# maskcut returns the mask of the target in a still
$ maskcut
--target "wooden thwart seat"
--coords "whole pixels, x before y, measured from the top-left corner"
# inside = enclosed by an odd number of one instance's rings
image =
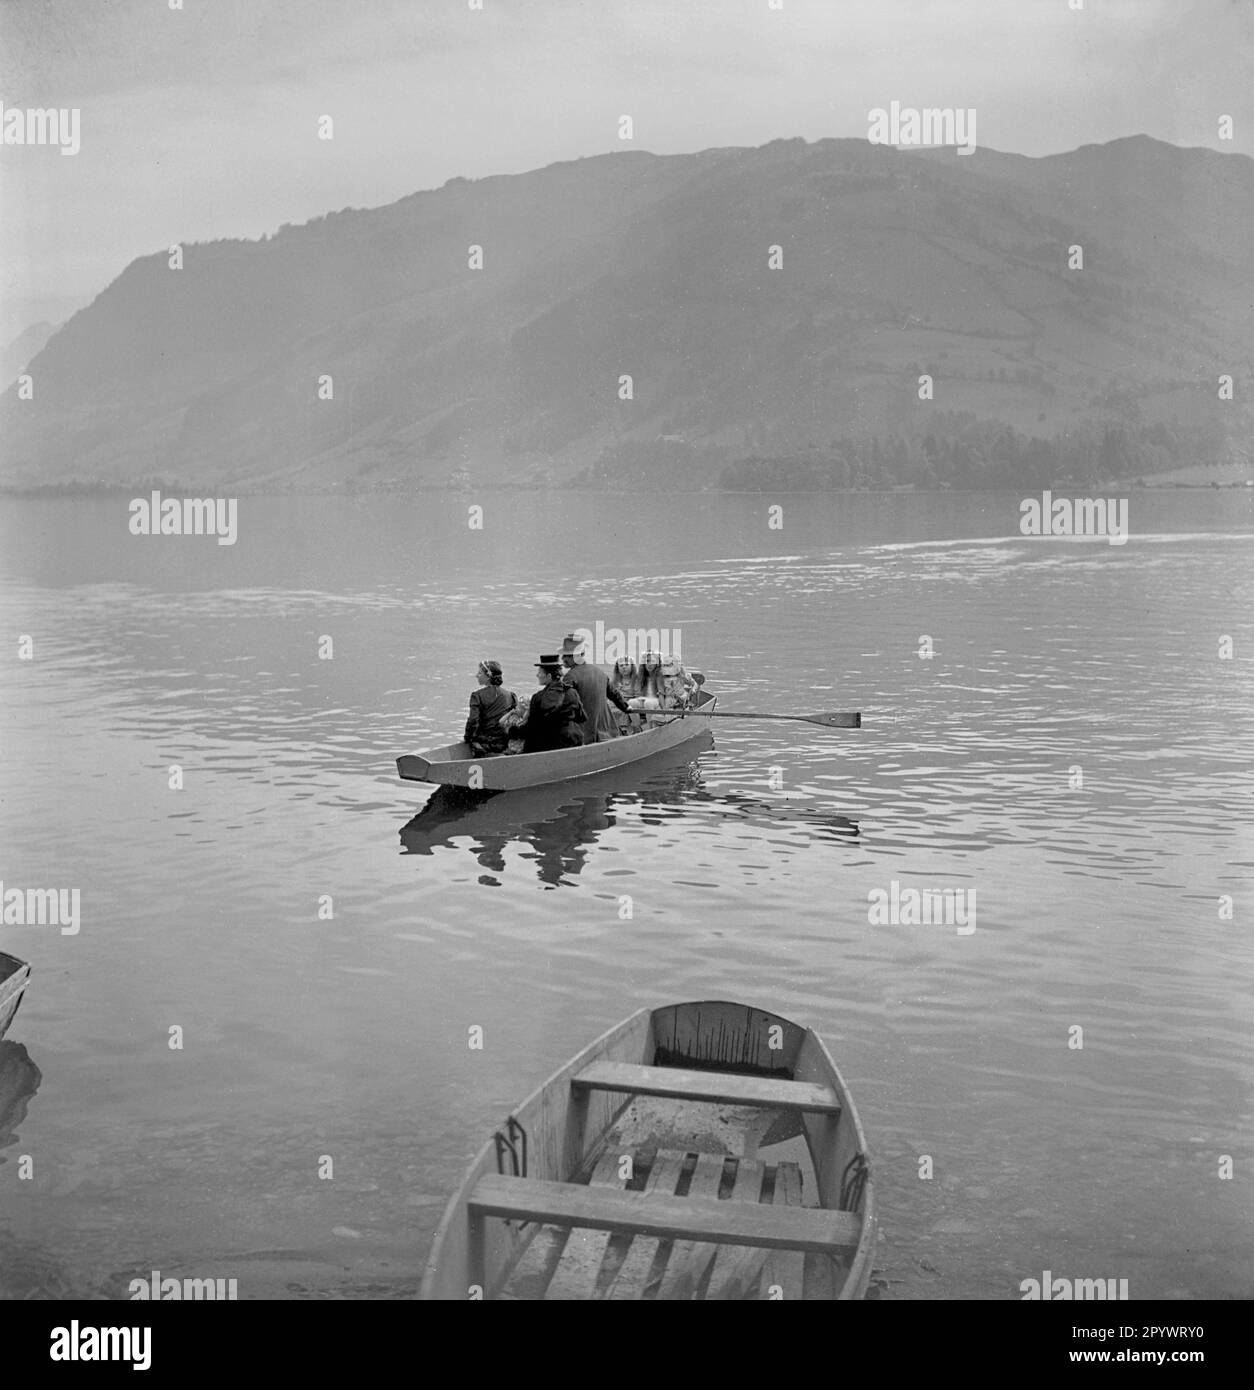
[[[858,1245],[862,1222],[854,1213],[785,1205],[748,1204],[709,1197],[681,1197],[499,1175],[482,1176],[467,1202],[471,1221],[489,1217],[646,1235],[668,1240],[687,1240],[829,1254],[851,1250]]]
[[[841,1108],[836,1092],[830,1087],[813,1083],[720,1072],[707,1072],[666,1067],[654,1067],[611,1061],[597,1061],[585,1067],[571,1082],[574,1088],[614,1091],[698,1101],[728,1103],[839,1116]]]

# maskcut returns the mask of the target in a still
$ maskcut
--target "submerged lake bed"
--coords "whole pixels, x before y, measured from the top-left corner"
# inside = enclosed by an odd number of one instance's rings
[[[870,1147],[882,1233],[873,1292],[885,1298],[1015,1298],[1032,1277],[1127,1278],[1132,1299],[1254,1297],[1249,912],[1254,875],[1254,499],[1242,493],[1131,493],[1126,544],[1021,535],[1018,495],[559,494],[239,498],[237,540],[129,535],[126,498],[8,499],[3,510],[0,873],[5,886],[79,889],[80,931],[6,923],[0,948],[32,963],[32,984],[0,1052],[0,1295],[121,1297],[148,1273],[238,1279],[239,1297],[412,1297],[435,1226],[465,1164],[520,1098],[594,1037],[640,1006],[703,997],[759,1003],[823,1034],[855,1098]],[[458,739],[479,660],[497,658],[520,697],[535,689],[533,663],[574,627],[680,631],[683,653],[728,710],[863,711],[860,731],[724,719],[704,743],[601,779],[470,801],[397,780],[395,758]],[[900,911],[911,893],[962,903],[965,916],[924,922]]]

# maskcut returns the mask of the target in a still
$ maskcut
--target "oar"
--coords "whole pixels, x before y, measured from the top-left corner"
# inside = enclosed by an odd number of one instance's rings
[[[837,728],[861,728],[861,712],[832,712],[809,715],[798,715],[764,712],[746,712],[715,710],[706,712],[698,707],[695,712],[711,717],[749,718],[764,719],[791,720],[811,723],[822,727]]]

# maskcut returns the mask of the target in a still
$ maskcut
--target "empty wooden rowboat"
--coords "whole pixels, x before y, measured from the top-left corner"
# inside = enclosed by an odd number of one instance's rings
[[[870,1275],[875,1237],[874,1197],[864,1136],[845,1084],[819,1035],[772,1013],[739,1003],[712,1001],[641,1010],[594,1042],[523,1102],[475,1158],[436,1232],[421,1291],[425,1299],[852,1299],[862,1297]]]
[[[30,974],[30,966],[10,955],[0,952],[0,1038],[3,1038],[16,1012],[28,982]]]

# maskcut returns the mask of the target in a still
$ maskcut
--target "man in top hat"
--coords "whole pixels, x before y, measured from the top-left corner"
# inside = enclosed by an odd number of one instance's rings
[[[523,752],[527,753],[580,745],[586,740],[580,726],[586,724],[586,715],[577,691],[564,683],[561,654],[542,654],[536,668],[541,687],[532,695],[526,723],[523,730]]]
[[[627,701],[610,683],[605,671],[586,662],[586,644],[576,633],[565,636],[561,657],[566,668],[565,680],[568,687],[577,691],[588,721],[585,731],[585,742],[595,742],[617,737],[619,733],[618,722],[610,708],[611,702],[625,713],[630,713]]]

